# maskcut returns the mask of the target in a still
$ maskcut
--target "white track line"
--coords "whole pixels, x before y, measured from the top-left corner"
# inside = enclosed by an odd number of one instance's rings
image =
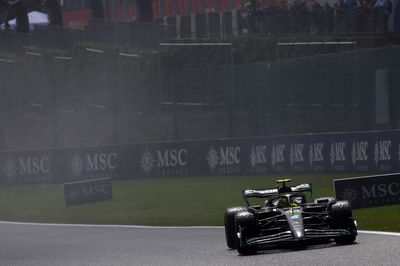
[[[155,226],[133,225],[118,225],[96,224],[74,224],[42,223],[17,222],[1,221],[0,220],[0,224],[21,225],[27,225],[46,226],[50,226],[71,227],[94,227],[115,228],[129,228],[150,229],[221,229],[225,227],[221,226]]]
[[[133,225],[117,225],[95,224],[72,224],[50,223],[40,223],[18,222],[0,221],[0,224],[21,225],[49,226],[72,227],[92,227],[115,228],[126,228],[149,229],[223,229],[223,226],[155,226]],[[358,230],[359,233],[366,234],[388,235],[389,236],[400,236],[400,233],[394,232],[374,231]]]
[[[359,233],[372,234],[383,235],[396,236],[400,236],[400,233],[395,232],[391,232],[377,231],[370,231],[362,230],[358,230]]]

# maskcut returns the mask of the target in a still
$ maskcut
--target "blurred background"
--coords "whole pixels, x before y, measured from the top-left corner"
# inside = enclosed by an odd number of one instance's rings
[[[0,130],[0,150],[131,143],[147,141],[182,140],[278,135],[314,132],[350,131],[398,128],[400,118],[399,93],[400,49],[397,45],[400,39],[397,33],[397,2],[391,2],[390,10],[371,1],[251,1],[229,0],[166,0],[149,1],[119,0],[92,1],[86,0],[9,1],[1,0],[0,61],[1,95]]]

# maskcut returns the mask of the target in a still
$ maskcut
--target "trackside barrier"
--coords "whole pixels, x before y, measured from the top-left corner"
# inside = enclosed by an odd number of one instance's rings
[[[334,180],[334,186],[336,198],[350,201],[353,209],[366,208],[377,206],[400,204],[400,173],[396,173],[394,174],[376,175],[372,176],[338,179]]]
[[[89,203],[108,200],[112,200],[112,184],[111,179],[107,178],[99,179],[89,180],[67,183],[63,184],[64,190],[65,205],[67,206],[84,204]]]
[[[102,178],[119,179],[128,179],[154,177],[181,176],[212,176],[235,175],[269,174],[314,173],[387,173],[400,172],[400,130],[379,131],[278,136],[235,139],[224,139],[192,141],[145,143],[88,147],[19,151],[6,151],[0,152],[0,185],[16,185],[46,183],[62,183]]]

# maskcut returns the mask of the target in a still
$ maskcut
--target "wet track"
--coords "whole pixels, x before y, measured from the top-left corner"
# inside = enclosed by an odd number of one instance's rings
[[[223,228],[150,228],[120,227],[104,226],[106,227],[18,224],[0,222],[0,265],[146,265],[281,265],[399,265],[400,235],[384,235],[360,233],[356,244],[345,246],[337,246],[333,243],[293,248],[265,250],[254,256],[239,256],[235,250],[230,250],[226,248]]]

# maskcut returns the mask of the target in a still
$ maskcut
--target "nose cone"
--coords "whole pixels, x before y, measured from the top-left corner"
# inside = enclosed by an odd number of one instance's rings
[[[294,232],[294,236],[296,240],[300,240],[304,239],[304,230],[299,230],[295,229]]]
[[[301,240],[304,239],[305,235],[304,230],[303,219],[301,211],[301,209],[293,209],[287,212],[286,211],[286,216],[289,226],[294,238],[297,240]]]

